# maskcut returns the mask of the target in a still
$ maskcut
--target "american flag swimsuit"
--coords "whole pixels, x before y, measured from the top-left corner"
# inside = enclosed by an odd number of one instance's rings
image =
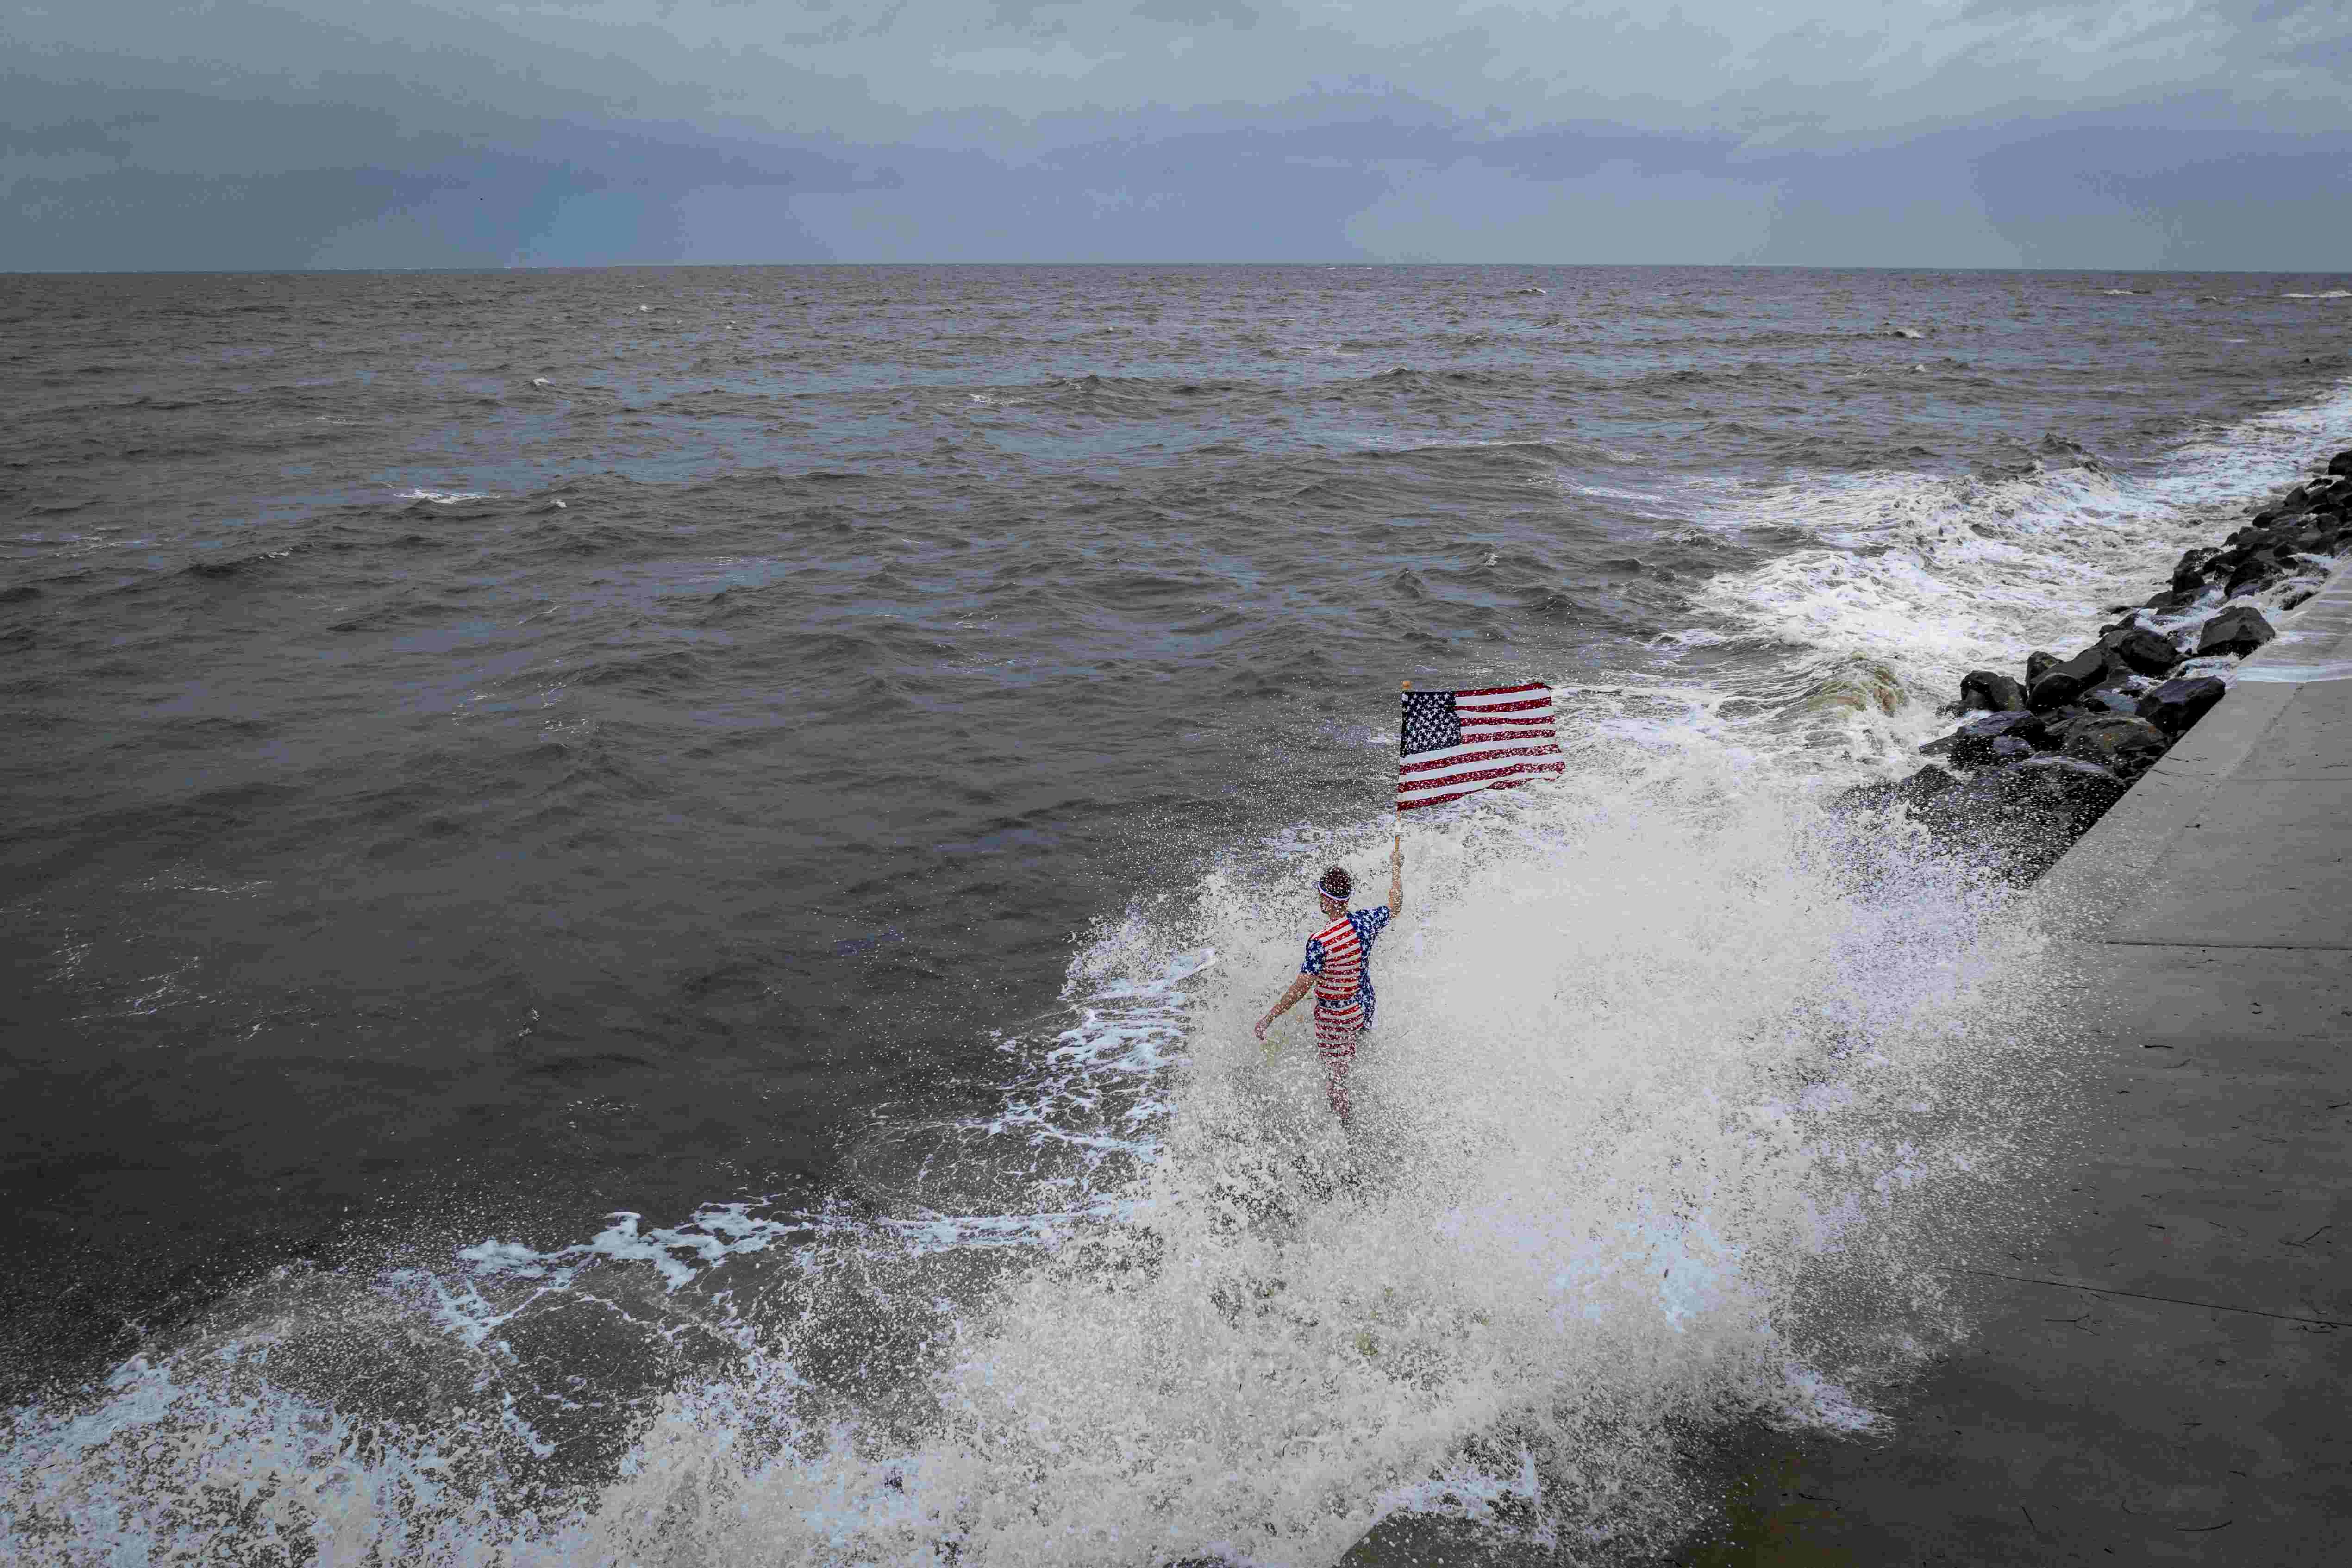
[[[1376,999],[1369,971],[1369,953],[1391,917],[1386,905],[1349,912],[1309,937],[1300,972],[1316,978],[1315,1026],[1318,1049],[1327,1059],[1344,1061],[1352,1058],[1359,1035],[1372,1024]]]

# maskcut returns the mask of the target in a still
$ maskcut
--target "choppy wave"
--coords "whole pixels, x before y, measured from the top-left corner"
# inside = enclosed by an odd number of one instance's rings
[[[446,506],[468,501],[493,498],[491,492],[457,490],[446,491],[417,487],[394,492],[394,499],[416,501]]]

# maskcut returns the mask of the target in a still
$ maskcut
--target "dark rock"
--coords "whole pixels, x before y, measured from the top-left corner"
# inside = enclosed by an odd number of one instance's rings
[[[1984,766],[1996,760],[1995,743],[2004,739],[2016,741],[2028,753],[2046,740],[2046,727],[2042,716],[2022,710],[1983,715],[1964,724],[1960,729],[1948,738],[1950,759],[1956,767],[1972,768]]]
[[[1992,671],[1970,671],[1959,684],[1961,711],[2009,712],[2024,710],[2026,706],[2025,687],[2016,680]]]
[[[2045,712],[2072,703],[2084,693],[2101,684],[2109,674],[2112,659],[2107,648],[2095,644],[2067,660],[2051,664],[2029,687],[2028,705],[2032,710]]]
[[[1901,780],[1885,781],[1855,786],[1841,792],[1831,800],[1831,809],[1838,810],[1883,810],[1898,805],[1914,808],[1958,783],[1953,775],[1942,768],[1931,763]]]
[[[2327,468],[2328,474],[2332,476],[2352,476],[2352,449],[2336,454],[2330,460]]]
[[[2171,574],[2170,586],[2176,591],[2192,588],[2202,582],[2202,569],[2218,552],[2214,549],[2199,548],[2185,551]]]
[[[2201,657],[2223,654],[2241,656],[2250,653],[2276,637],[2275,632],[2260,612],[2251,607],[2242,606],[2225,610],[2204,623],[2196,655]]]
[[[2171,613],[2190,607],[2202,598],[2205,591],[2200,581],[2185,589],[2177,589],[2153,597],[2147,601],[2145,607],[2159,613]]]
[[[1957,733],[1924,744],[1916,748],[1918,755],[1929,757],[1940,757],[1951,753],[1960,737]]]
[[[1906,800],[1914,801],[1929,798],[1953,787],[1957,781],[1946,768],[1930,764],[1922,768],[1901,781],[1896,787]]]
[[[2139,716],[2176,738],[2200,719],[2226,693],[2226,685],[2217,678],[2208,676],[2167,681],[2139,698]]]
[[[2135,626],[2101,639],[2117,660],[2133,671],[2150,677],[2160,678],[2168,674],[2183,661],[2183,655],[2169,640],[2151,631]]]
[[[2116,714],[2137,715],[2138,692],[2123,686],[2101,686],[2084,695],[2081,702],[2095,714]]]
[[[2286,569],[2273,558],[2266,554],[2251,559],[2237,568],[2227,580],[2224,591],[2224,598],[2234,598],[2243,594],[2257,591],[2284,579],[2287,574]]]
[[[1995,737],[1990,744],[1990,762],[1996,765],[2019,761],[2035,755],[2035,748],[2024,740],[2011,735]]]
[[[2121,778],[2135,778],[2160,758],[2170,744],[2170,737],[2151,722],[2138,716],[2113,714],[2083,720],[2068,727],[2062,756],[2104,766]]]
[[[2069,734],[2076,724],[2108,716],[2112,711],[2104,706],[2067,706],[2044,716],[2042,733],[2034,737],[2038,749],[2061,752]]]
[[[1979,861],[2000,874],[2022,882],[2048,868],[2124,791],[2126,783],[2111,770],[2093,763],[2062,757],[2034,756],[1986,771],[1912,804],[1910,814],[1948,848]]]
[[[2029,690],[2051,668],[2058,663],[2056,655],[2042,651],[2029,653],[2026,662],[2025,684]]]

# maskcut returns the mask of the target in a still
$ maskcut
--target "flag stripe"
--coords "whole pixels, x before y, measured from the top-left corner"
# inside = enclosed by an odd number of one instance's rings
[[[1440,803],[1483,790],[1527,781],[1535,777],[1565,773],[1564,761],[1516,764],[1445,780],[1426,789],[1399,794],[1398,808],[1403,810]]]
[[[1401,781],[1436,771],[1453,770],[1465,764],[1511,757],[1557,757],[1562,754],[1548,736],[1533,744],[1496,746],[1488,745],[1467,746],[1416,754],[1412,761],[1402,764],[1400,769]]]
[[[1417,783],[1400,794],[1403,800],[1419,800],[1430,797],[1474,792],[1490,779],[1528,774],[1564,772],[1562,761],[1539,759],[1531,761],[1520,761],[1475,770],[1460,775]]]
[[[1545,693],[1548,700],[1550,689],[1545,682],[1531,682],[1507,687],[1463,689],[1453,693],[1458,703],[1464,698],[1485,698],[1538,692]]]
[[[1401,800],[1397,809],[1401,811],[1444,804],[1483,789],[1500,789],[1516,788],[1533,781],[1538,775],[1505,778],[1480,784],[1465,790]]]

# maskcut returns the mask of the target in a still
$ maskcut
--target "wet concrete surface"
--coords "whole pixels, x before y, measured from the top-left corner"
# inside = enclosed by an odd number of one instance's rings
[[[2168,1563],[2286,1565],[2352,1563],[2352,573],[2339,573],[2284,638],[2250,658],[2231,695],[2042,881],[2035,902],[2100,979],[2085,1037],[2095,1112],[2066,1162],[2060,1224],[1990,1275],[1977,1333],[1897,1403],[1885,1433],[1860,1440],[1792,1439],[1751,1470],[1749,1511],[1769,1522],[1737,1556],[1702,1545],[1691,1561],[1937,1564]]]

